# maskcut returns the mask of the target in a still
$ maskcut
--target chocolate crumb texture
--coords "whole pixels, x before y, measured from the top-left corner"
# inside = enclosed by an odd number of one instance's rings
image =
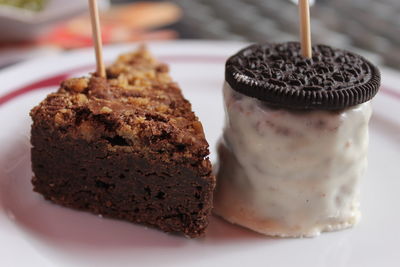
[[[30,112],[33,120],[31,135],[32,149],[32,166],[35,176],[32,181],[35,190],[51,201],[65,206],[88,211],[106,216],[154,226],[168,232],[180,232],[192,238],[203,235],[208,223],[208,217],[210,213],[215,179],[211,172],[208,146],[201,123],[191,109],[190,103],[183,97],[179,87],[171,78],[168,72],[168,66],[155,60],[147,49],[143,47],[136,52],[121,55],[116,62],[107,68],[107,79],[94,76],[68,79],[62,83],[58,91],[50,95]]]

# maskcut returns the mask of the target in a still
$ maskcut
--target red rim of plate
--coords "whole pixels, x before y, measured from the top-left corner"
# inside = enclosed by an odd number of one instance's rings
[[[62,72],[34,82],[25,85],[15,89],[0,97],[0,107],[5,104],[13,100],[18,97],[33,91],[41,89],[48,87],[57,86],[64,80],[72,75],[86,70],[89,71],[94,68],[92,66],[85,66],[83,67],[75,68],[68,70]],[[225,62],[226,57],[218,56],[188,56],[186,55],[180,56],[168,56],[160,57],[160,60],[170,63],[183,62],[209,63],[209,64]],[[392,98],[400,101],[400,92],[385,86],[380,88],[380,92]]]

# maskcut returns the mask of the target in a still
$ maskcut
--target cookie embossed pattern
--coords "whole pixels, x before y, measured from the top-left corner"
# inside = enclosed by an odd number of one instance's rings
[[[313,45],[312,59],[304,58],[300,53],[300,44],[296,42],[289,42],[280,44],[257,44],[247,47],[228,59],[226,66],[226,81],[231,85],[233,89],[241,93],[261,100],[271,105],[276,105],[293,109],[339,109],[363,103],[372,98],[377,92],[380,82],[380,72],[374,65],[364,58],[347,51],[333,48],[326,45]]]

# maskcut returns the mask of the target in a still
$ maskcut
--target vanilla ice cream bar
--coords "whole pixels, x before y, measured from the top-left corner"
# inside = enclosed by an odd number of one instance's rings
[[[285,237],[310,237],[318,235],[322,232],[338,230],[350,227],[358,222],[360,217],[359,204],[359,184],[367,164],[368,138],[368,125],[372,112],[370,100],[379,88],[379,71],[366,60],[356,55],[324,46],[314,47],[314,60],[301,59],[298,43],[255,45],[241,51],[229,59],[227,64],[226,79],[223,89],[226,118],[224,131],[218,146],[219,161],[217,171],[217,186],[214,203],[214,212],[229,221],[267,235]],[[352,63],[353,69],[347,69],[342,65]]]

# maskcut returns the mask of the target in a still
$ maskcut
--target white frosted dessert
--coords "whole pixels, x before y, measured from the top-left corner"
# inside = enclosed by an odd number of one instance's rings
[[[217,185],[214,200],[214,212],[229,221],[270,236],[289,237],[309,237],[316,236],[325,231],[333,231],[351,227],[359,221],[359,184],[367,165],[368,125],[372,112],[370,102],[380,87],[380,74],[378,69],[366,59],[356,54],[324,45],[312,46],[312,58],[306,58],[301,55],[300,45],[297,41],[278,44],[263,43],[251,45],[241,50],[227,60],[225,68],[225,81],[223,89],[226,120],[222,138],[218,145],[219,165],[216,169]]]
[[[358,222],[360,217],[359,204],[359,182],[367,164],[368,132],[368,123],[371,116],[371,104],[367,102],[338,111],[315,110],[297,111],[280,108],[274,108],[255,98],[234,91],[226,81],[223,90],[226,115],[225,127],[219,146],[219,164],[217,172],[217,187],[214,204],[214,212],[232,223],[238,224],[267,235],[285,237],[310,237],[318,235],[324,231],[332,231],[350,227]]]

